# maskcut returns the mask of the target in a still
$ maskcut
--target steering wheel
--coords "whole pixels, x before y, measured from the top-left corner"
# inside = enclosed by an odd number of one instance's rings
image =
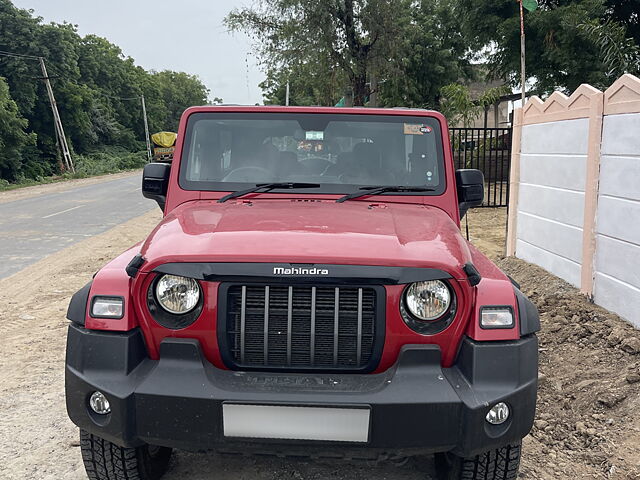
[[[243,166],[245,167],[240,167],[233,170],[222,179],[223,182],[234,182],[245,183],[266,182],[274,180],[274,176],[272,172],[263,168],[255,166]]]

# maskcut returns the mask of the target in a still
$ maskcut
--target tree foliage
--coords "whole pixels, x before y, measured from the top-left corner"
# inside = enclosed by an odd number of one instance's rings
[[[268,75],[267,92],[272,91],[274,78],[279,81],[303,74],[311,76],[345,78],[353,94],[353,105],[363,106],[371,90],[369,83],[371,76],[382,77],[388,70],[389,59],[397,58],[404,40],[402,36],[410,20],[410,10],[411,0],[330,0],[319,2],[315,0],[260,0],[252,7],[233,10],[225,19],[226,25],[232,30],[245,31],[253,37],[259,58]],[[303,91],[315,94],[312,86],[303,81]],[[326,91],[317,93],[322,97],[328,95]]]
[[[587,23],[579,24],[578,28],[598,47],[602,62],[606,68],[604,73],[610,83],[625,73],[635,73],[640,72],[640,46],[631,38],[626,38],[626,28],[620,23],[609,19],[604,22],[594,21]]]
[[[584,82],[602,88],[609,86],[612,56],[607,59],[604,44],[609,41],[601,34],[616,28],[616,41],[632,38],[632,44],[638,45],[638,0],[622,1],[588,0],[541,0],[539,9],[533,12],[527,12],[525,20],[528,76],[538,93],[547,93],[558,88],[567,91],[572,91]],[[459,17],[464,20],[464,33],[476,47],[479,57],[487,60],[496,76],[509,79],[514,86],[519,84],[520,56],[518,3],[512,0],[458,0]],[[591,31],[584,25],[607,24],[605,30]],[[629,55],[637,55],[637,50],[629,49]]]
[[[371,95],[376,94],[378,106],[438,107],[441,86],[469,77],[468,44],[461,33],[461,24],[454,11],[455,0],[332,0],[325,2],[306,0],[261,0],[255,7],[232,11],[225,21],[231,30],[243,30],[252,36],[267,79],[262,85],[267,103],[284,104],[287,81],[290,86],[290,105],[334,105],[345,96],[353,94],[353,105],[366,105]]]
[[[387,106],[402,106],[420,108],[440,108],[441,88],[446,85],[470,79],[474,76],[469,60],[469,43],[462,33],[461,23],[454,10],[455,2],[451,0],[422,0],[413,4],[410,11],[411,19],[402,35],[403,43],[400,56],[389,61],[392,66],[381,85],[381,104]]]
[[[520,23],[518,2],[513,0],[335,0],[316,2],[309,0],[258,0],[255,7],[235,10],[228,15],[226,23],[233,30],[242,30],[251,34],[268,79],[261,85],[268,103],[284,103],[286,82],[291,85],[291,104],[333,105],[348,91],[353,91],[355,105],[364,105],[371,93],[377,94],[378,105],[440,108],[442,87],[455,83],[463,83],[474,76],[470,63],[484,63],[488,68],[488,80],[500,79],[514,87],[520,85]],[[640,3],[636,0],[539,0],[540,9],[525,13],[528,82],[539,95],[558,89],[571,92],[584,82],[604,89],[623,72],[640,74]],[[464,93],[448,89],[450,95]]]
[[[0,77],[0,178],[5,178],[11,180],[15,180],[15,173],[26,159],[24,154],[28,154],[28,150],[35,145],[35,140],[34,135],[25,133],[25,129],[27,125],[27,121],[19,115],[17,104],[11,98],[9,94],[9,88],[4,78]]]
[[[506,86],[490,88],[481,94],[478,98],[474,100],[468,87],[459,83],[452,83],[441,88],[440,92],[442,96],[441,107],[441,111],[448,119],[451,124],[461,124],[465,127],[469,127],[488,108],[498,102],[502,96],[508,94],[509,90]]]
[[[84,154],[105,150],[108,146],[118,146],[130,151],[141,150],[144,144],[144,128],[140,96],[145,96],[151,131],[176,130],[181,112],[188,106],[207,103],[209,92],[198,78],[184,73],[147,71],[136,65],[133,59],[124,55],[121,49],[107,40],[94,35],[80,36],[75,26],[68,24],[46,24],[31,12],[14,7],[10,0],[0,0],[0,51],[43,57],[46,62],[63,124],[70,144],[75,153]],[[19,129],[32,140],[21,147],[23,152],[12,156],[11,166],[0,171],[2,178],[32,177],[54,173],[57,165],[57,150],[51,110],[37,59],[0,55],[0,76],[5,77],[9,93],[16,106],[19,118],[23,119]]]
[[[623,25],[627,33],[627,36],[631,38],[636,45],[640,45],[640,5],[638,0],[606,0],[605,5],[608,18]]]

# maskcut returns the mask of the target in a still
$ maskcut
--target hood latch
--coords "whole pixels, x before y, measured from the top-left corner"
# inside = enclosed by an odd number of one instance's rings
[[[125,269],[126,273],[132,278],[135,278],[139,270],[145,262],[146,260],[141,254],[137,254],[130,262]]]
[[[479,284],[482,279],[481,275],[476,268],[472,263],[466,263],[462,268],[468,278],[469,283],[471,286],[475,286]]]

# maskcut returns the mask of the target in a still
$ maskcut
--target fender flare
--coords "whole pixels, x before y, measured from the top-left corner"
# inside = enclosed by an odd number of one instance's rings
[[[514,290],[517,301],[520,324],[520,333],[521,337],[533,334],[540,331],[541,327],[538,309],[533,302],[526,297],[519,289],[514,286]]]
[[[77,325],[84,326],[87,310],[88,301],[93,280],[92,280],[74,294],[71,298],[67,311],[66,318]]]

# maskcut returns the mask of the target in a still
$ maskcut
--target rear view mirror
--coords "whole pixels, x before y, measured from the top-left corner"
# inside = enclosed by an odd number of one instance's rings
[[[472,169],[461,169],[456,171],[456,176],[457,190],[460,214],[460,218],[463,218],[468,209],[480,206],[483,202],[484,198],[484,175],[480,170]]]
[[[166,163],[150,163],[145,166],[143,171],[142,188],[143,196],[156,201],[162,210],[164,210],[166,199],[167,190],[169,182],[169,177],[171,165]]]

